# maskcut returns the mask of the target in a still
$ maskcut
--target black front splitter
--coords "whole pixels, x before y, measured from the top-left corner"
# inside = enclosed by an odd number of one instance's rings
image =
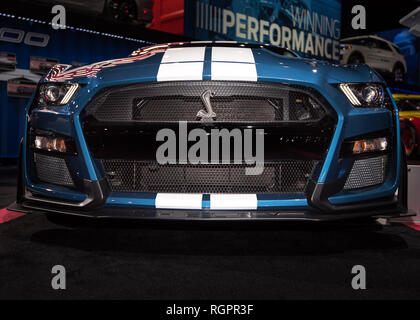
[[[333,213],[335,212],[324,213],[315,211],[303,210],[293,210],[288,211],[278,210],[194,210],[134,208],[102,208],[90,211],[80,210],[73,210],[59,206],[42,204],[30,201],[21,203],[14,203],[8,207],[9,210],[30,213],[44,213],[79,217],[83,217],[91,219],[132,219],[155,220],[191,220],[214,221],[249,221],[253,220],[258,221],[280,220],[291,221],[334,221],[350,219],[369,218],[382,218],[405,217],[414,215],[396,202],[392,205],[381,207],[350,211]]]

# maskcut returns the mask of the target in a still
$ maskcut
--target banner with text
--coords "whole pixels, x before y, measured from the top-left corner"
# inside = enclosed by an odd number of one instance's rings
[[[276,46],[286,47],[296,51],[303,56],[319,58],[339,62],[339,49],[341,14],[341,0],[335,0],[208,0],[185,0],[184,32],[186,36],[202,40],[234,40],[240,42],[267,43]]]

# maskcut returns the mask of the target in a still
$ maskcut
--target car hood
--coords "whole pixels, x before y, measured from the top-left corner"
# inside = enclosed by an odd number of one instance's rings
[[[75,68],[69,65],[60,64],[53,67],[42,81],[90,83],[102,87],[127,83],[165,81],[212,80],[261,81],[269,81],[321,85],[326,83],[359,82],[383,82],[382,78],[374,71],[366,65],[342,66],[322,61],[279,55],[263,47],[259,48],[252,48],[207,46],[183,47],[172,48],[167,45],[157,45],[136,51],[129,57],[103,61],[80,67]]]

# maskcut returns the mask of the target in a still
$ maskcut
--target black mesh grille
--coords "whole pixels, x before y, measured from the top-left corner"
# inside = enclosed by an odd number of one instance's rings
[[[85,109],[82,116],[83,128],[90,150],[94,158],[101,162],[112,191],[129,192],[213,193],[271,193],[290,194],[303,193],[308,180],[324,156],[334,129],[335,114],[324,98],[315,90],[307,87],[273,83],[251,82],[203,81],[143,83],[109,88],[100,91]],[[236,128],[242,127],[265,128],[265,160],[263,173],[259,175],[245,175],[246,164],[180,164],[160,165],[154,160],[157,146],[155,140],[156,132],[161,128],[175,127],[180,120],[195,124],[190,128]],[[197,114],[207,114],[210,106],[205,103],[207,97],[215,114],[210,120],[212,125],[202,123],[203,117]],[[306,142],[308,136],[313,137],[323,137],[327,140],[312,143]]]
[[[155,162],[149,161],[107,160],[101,160],[112,191],[135,192],[164,192],[187,193],[302,193],[318,161],[285,161],[265,163],[263,173],[259,175],[245,175],[246,165],[236,164],[210,164],[186,165],[176,164],[160,165]]]
[[[343,190],[351,190],[365,188],[374,186],[382,184],[385,180],[388,172],[389,166],[389,155],[383,155],[383,156],[361,159],[355,161],[348,177],[345,185]]]
[[[65,160],[61,158],[34,153],[34,159],[37,177],[41,181],[48,183],[66,186],[75,186],[69,172],[67,165]]]
[[[274,122],[278,121],[293,122],[312,122],[321,120],[326,112],[316,97],[316,92],[311,89],[277,84],[264,83],[232,82],[202,81],[195,82],[172,82],[141,84],[113,88],[102,91],[87,108],[87,115],[93,116],[96,120],[106,122],[125,121],[162,122],[171,122],[186,121],[193,122],[202,120],[197,115],[200,110],[207,112],[201,95],[208,90],[213,95],[210,99],[211,106],[216,115],[212,120],[216,122]]]

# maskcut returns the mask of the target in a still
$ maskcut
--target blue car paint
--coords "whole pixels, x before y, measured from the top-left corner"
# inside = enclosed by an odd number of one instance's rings
[[[132,194],[128,197],[126,193],[118,192],[112,192],[108,198],[106,204],[110,207],[114,206],[123,207],[128,207],[151,208],[155,208],[155,202],[156,194],[150,193],[140,193]]]
[[[369,82],[384,82],[381,78],[366,65],[358,66],[344,67],[314,60],[279,56],[265,49],[253,49],[258,81],[275,82],[308,86],[318,91],[336,111],[338,119],[330,147],[327,154],[319,177],[318,182],[328,182],[336,180],[342,171],[338,160],[340,147],[343,140],[349,137],[365,134],[396,126],[396,132],[399,133],[399,122],[391,123],[391,112],[385,109],[357,108],[353,107],[336,85],[340,83]],[[99,71],[95,78],[79,77],[72,81],[83,85],[69,104],[60,108],[46,108],[46,110],[34,110],[33,114],[40,116],[38,127],[70,136],[75,138],[77,149],[83,160],[85,178],[91,180],[97,180],[103,177],[90,156],[80,123],[80,114],[95,94],[104,88],[112,86],[132,84],[142,82],[155,82],[158,68],[164,53],[158,53],[144,60],[117,66]],[[356,202],[389,196],[394,193],[398,185],[400,161],[400,153],[396,152],[395,159],[396,163],[394,171],[388,177],[385,183],[371,190],[358,193],[337,194],[328,199],[334,204],[340,204]],[[155,194],[144,194],[120,193],[112,192],[106,201],[105,206],[138,207],[148,207],[153,208],[155,204]],[[282,195],[258,195],[258,209],[279,208],[308,208],[307,199],[302,196],[291,199]],[[82,201],[87,197],[79,192],[58,188],[52,189],[45,186],[33,184],[28,177],[26,158],[24,153],[25,179],[28,189],[37,193],[74,201]],[[204,65],[203,80],[208,79],[211,73],[209,48],[206,48]],[[203,199],[203,209],[209,206],[208,200]],[[397,133],[397,151],[400,147],[400,139]],[[371,115],[375,115],[375,124],[371,120]],[[394,102],[394,108],[398,111]]]

